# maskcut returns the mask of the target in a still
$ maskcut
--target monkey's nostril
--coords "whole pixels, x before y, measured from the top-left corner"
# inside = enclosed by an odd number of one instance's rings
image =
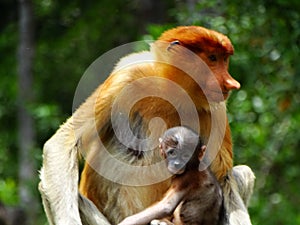
[[[175,161],[174,164],[176,166],[180,165],[180,162],[179,161]]]

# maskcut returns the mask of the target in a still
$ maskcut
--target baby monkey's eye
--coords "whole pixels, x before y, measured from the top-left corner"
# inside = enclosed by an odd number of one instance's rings
[[[176,153],[175,149],[171,149],[167,152],[167,156],[172,157],[176,157]]]

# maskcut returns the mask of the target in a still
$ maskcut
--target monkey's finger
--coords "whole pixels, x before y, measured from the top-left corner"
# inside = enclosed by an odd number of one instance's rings
[[[151,225],[160,225],[160,221],[158,220],[152,220],[150,224]]]
[[[168,225],[166,222],[158,220],[152,220],[150,224],[151,225]]]

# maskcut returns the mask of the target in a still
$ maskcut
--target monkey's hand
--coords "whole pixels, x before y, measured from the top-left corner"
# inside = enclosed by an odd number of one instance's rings
[[[152,220],[150,224],[151,225],[175,225],[173,223],[169,221],[164,219],[165,220]]]
[[[135,215],[127,217],[117,225],[137,225],[139,224],[140,225],[148,223],[144,221],[140,221]]]
[[[134,225],[134,221],[133,221],[129,218],[128,217],[126,218],[117,225]]]

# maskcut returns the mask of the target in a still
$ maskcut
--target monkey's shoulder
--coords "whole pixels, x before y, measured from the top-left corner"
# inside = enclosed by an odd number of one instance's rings
[[[147,64],[152,63],[154,62],[154,58],[150,51],[141,51],[143,52],[133,53],[128,55],[120,59],[120,60],[116,65],[113,71],[114,74],[114,72],[122,70],[126,68],[132,68],[133,66]]]

